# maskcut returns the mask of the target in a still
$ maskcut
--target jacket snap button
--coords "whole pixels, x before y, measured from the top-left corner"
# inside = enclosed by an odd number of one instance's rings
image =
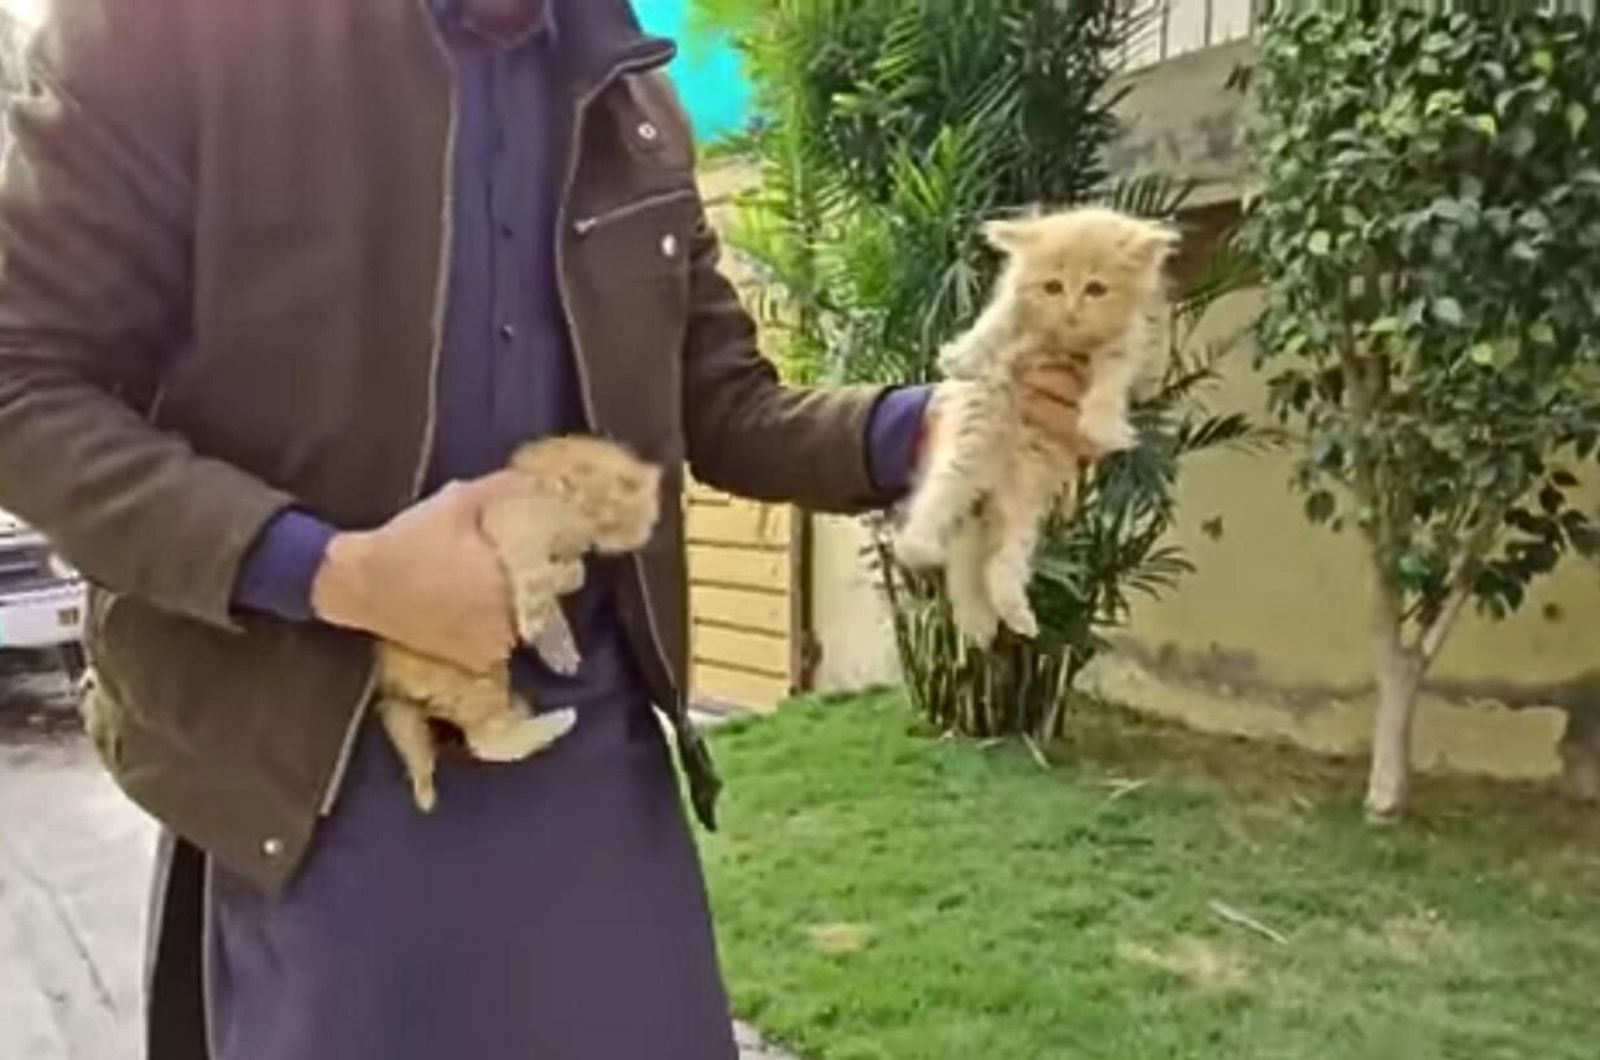
[[[648,120],[640,124],[637,131],[640,138],[646,141],[652,142],[658,139],[659,135],[659,131],[656,125]]]
[[[279,857],[283,854],[284,846],[283,842],[280,838],[274,837],[269,837],[263,841],[261,848],[264,855],[270,859],[275,859]]]
[[[660,243],[661,254],[668,258],[672,258],[676,256],[678,251],[678,241],[675,235],[669,233],[663,236]]]

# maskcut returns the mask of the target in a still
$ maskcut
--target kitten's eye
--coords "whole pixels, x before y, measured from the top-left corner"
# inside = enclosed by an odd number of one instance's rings
[[[1103,297],[1108,291],[1106,285],[1100,281],[1096,280],[1085,284],[1084,292],[1088,297],[1095,298]]]
[[[1062,294],[1064,291],[1064,285],[1060,280],[1052,279],[1044,282],[1042,286],[1045,293],[1053,296]]]

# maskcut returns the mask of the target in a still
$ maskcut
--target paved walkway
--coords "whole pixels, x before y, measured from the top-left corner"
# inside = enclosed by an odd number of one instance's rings
[[[37,689],[18,690],[16,677],[0,674],[0,1057],[4,1060],[129,1060],[138,1056],[142,935],[154,826],[113,788],[81,740],[62,730],[56,711],[37,711],[18,699],[34,699]],[[752,1029],[737,1026],[742,1060],[791,1060],[765,1045]]]

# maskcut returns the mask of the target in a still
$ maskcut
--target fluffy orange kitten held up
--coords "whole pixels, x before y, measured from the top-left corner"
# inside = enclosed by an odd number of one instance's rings
[[[1073,513],[1079,463],[1133,447],[1138,439],[1128,417],[1131,391],[1146,373],[1154,351],[1148,324],[1164,300],[1163,268],[1179,238],[1167,227],[1102,208],[1079,208],[1037,217],[989,223],[984,234],[1008,258],[990,304],[972,328],[942,351],[940,362],[947,378],[935,390],[928,460],[896,542],[897,555],[909,568],[942,566],[957,627],[975,644],[991,644],[1001,623],[1022,636],[1037,636],[1037,623],[1026,594],[1040,529],[1053,510]],[[1047,365],[1073,374],[1083,387],[1078,424],[1082,450],[1064,447],[1029,424],[1020,415],[1018,376],[1023,367]]]
[[[593,437],[571,436],[536,441],[519,449],[509,467],[520,480],[520,488],[486,508],[483,527],[508,575],[519,636],[557,673],[574,674],[582,661],[558,599],[582,587],[586,553],[619,554],[637,550],[649,539],[659,513],[661,471],[612,443]],[[518,762],[548,747],[572,728],[577,718],[570,708],[534,714],[511,690],[508,664],[480,676],[392,643],[379,642],[379,716],[410,778],[416,805],[425,812],[434,808],[436,748],[428,720],[437,719],[460,729],[468,752],[481,761]]]

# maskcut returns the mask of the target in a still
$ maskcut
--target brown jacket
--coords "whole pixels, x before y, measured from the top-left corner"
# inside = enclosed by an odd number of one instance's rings
[[[370,644],[336,630],[232,613],[229,600],[241,559],[273,513],[295,502],[348,529],[377,525],[416,499],[429,448],[450,198],[451,72],[424,0],[63,0],[33,56],[29,89],[11,110],[13,142],[0,191],[0,502],[49,534],[94,583],[89,645],[98,681],[90,724],[106,763],[128,794],[182,837],[264,886],[283,886],[303,858],[372,692]],[[687,121],[659,71],[672,46],[642,35],[625,0],[557,0],[570,127],[556,253],[591,427],[670,467],[669,496],[686,461],[702,481],[742,495],[842,511],[874,504],[863,448],[873,391],[816,393],[785,389],[755,348],[752,324],[716,267],[717,249],[696,191]],[[685,724],[686,580],[680,507],[672,504],[622,591],[625,628],[657,702],[675,718],[697,809],[709,821],[716,783],[702,745]]]

